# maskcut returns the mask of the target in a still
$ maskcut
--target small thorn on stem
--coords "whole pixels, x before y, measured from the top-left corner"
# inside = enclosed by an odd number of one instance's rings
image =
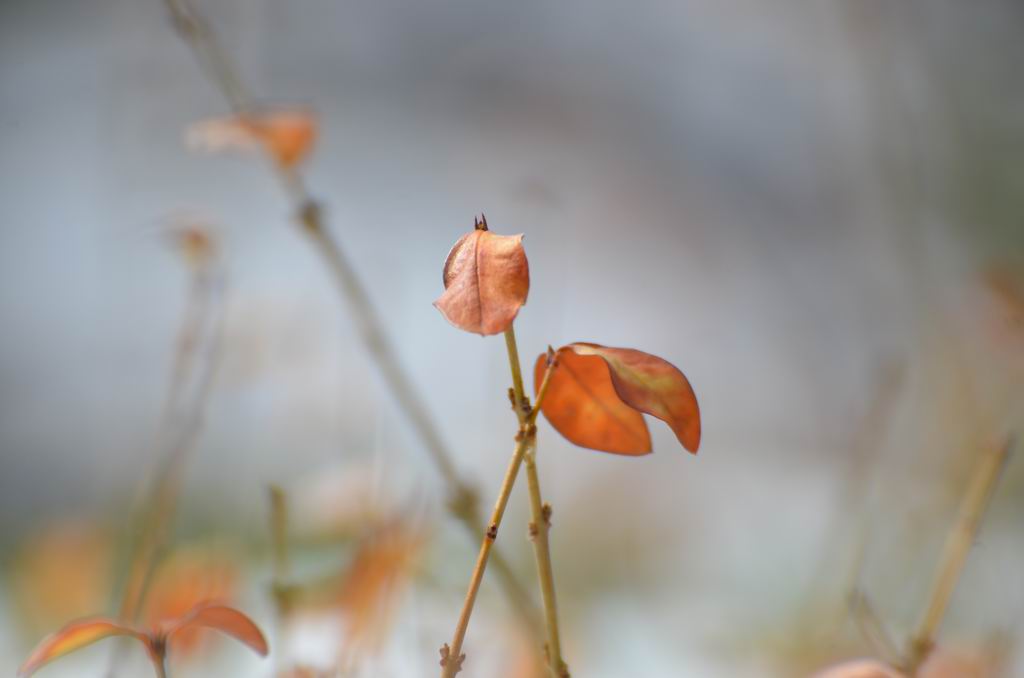
[[[497,524],[492,523],[489,527],[486,533],[486,537],[491,541],[496,540],[498,529]]]
[[[531,521],[528,526],[528,531],[530,539],[533,540],[537,537],[539,532],[538,527],[536,523]]]
[[[546,526],[550,528],[551,526],[551,517],[553,513],[553,509],[549,503],[544,503],[542,507],[542,518]]]
[[[489,231],[485,215],[482,212],[479,218],[474,217],[474,230]]]
[[[440,649],[440,666],[445,669],[448,665],[449,661],[452,661],[454,665],[452,673],[453,675],[461,671],[463,662],[467,656],[463,653],[457,658],[452,657],[449,645],[446,642]]]

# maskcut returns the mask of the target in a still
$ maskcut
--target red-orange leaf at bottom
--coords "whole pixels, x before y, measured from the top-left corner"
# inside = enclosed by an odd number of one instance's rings
[[[127,636],[135,638],[142,642],[154,663],[158,666],[162,661],[175,633],[190,627],[205,627],[217,629],[243,642],[262,656],[266,656],[269,650],[265,638],[255,623],[238,610],[217,604],[200,603],[182,617],[164,622],[146,632],[103,618],[91,618],[73,622],[43,640],[19,669],[18,676],[28,676],[44,665],[73,651],[105,638],[115,636]]]
[[[119,636],[129,636],[137,638],[148,644],[148,637],[131,628],[103,618],[91,618],[72,622],[43,640],[18,670],[18,676],[29,676],[44,665],[71,652],[108,637]]]
[[[201,603],[180,618],[164,627],[168,637],[189,627],[204,627],[216,629],[234,638],[247,645],[262,656],[266,656],[269,651],[268,645],[262,633],[255,623],[244,614],[233,608],[221,605]]]

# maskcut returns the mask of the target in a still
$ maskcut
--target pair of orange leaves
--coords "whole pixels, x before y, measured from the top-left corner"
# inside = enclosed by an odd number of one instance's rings
[[[607,347],[592,343],[578,341],[538,357],[534,371],[536,393],[549,366],[553,363],[548,389],[540,409],[553,427],[574,444],[591,449],[626,455],[641,455],[651,452],[650,434],[641,413],[649,414],[667,423],[685,449],[696,454],[701,436],[698,401],[688,380],[677,367],[658,357],[635,349]],[[529,266],[522,244],[522,235],[507,236],[490,233],[484,221],[477,221],[474,230],[458,239],[448,256],[443,271],[444,293],[434,304],[451,324],[463,330],[484,335],[500,334],[509,328],[527,299],[529,288]]]

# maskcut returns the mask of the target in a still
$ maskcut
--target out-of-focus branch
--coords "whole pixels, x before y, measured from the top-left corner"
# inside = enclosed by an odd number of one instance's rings
[[[181,248],[191,268],[190,287],[175,350],[167,396],[159,428],[155,467],[136,502],[136,513],[132,521],[132,528],[117,567],[111,605],[120,620],[134,624],[141,618],[154,574],[169,545],[187,461],[202,428],[204,414],[220,357],[223,329],[224,274],[214,246],[207,234],[196,227],[179,234]],[[120,655],[115,652],[108,674],[112,676]]]
[[[986,452],[979,463],[962,501],[957,521],[948,537],[924,615],[917,631],[911,639],[909,645],[906,670],[910,676],[914,676],[921,665],[926,661],[934,646],[934,638],[943,618],[969,553],[979,531],[982,519],[990,503],[1000,476],[1014,443],[1012,438]]]
[[[476,490],[461,477],[430,413],[399,360],[373,303],[338,241],[327,227],[322,206],[309,192],[299,169],[278,167],[277,175],[292,204],[298,222],[314,243],[358,327],[360,337],[391,392],[422,441],[433,463],[447,486],[449,512],[459,520],[473,540],[481,536],[483,524]],[[209,77],[219,88],[236,114],[245,114],[253,110],[253,99],[243,85],[237,69],[221,46],[212,28],[187,0],[164,0],[177,32],[190,47]],[[496,551],[493,556],[493,564],[506,595],[529,628],[534,628],[537,614],[533,604],[505,559]]]

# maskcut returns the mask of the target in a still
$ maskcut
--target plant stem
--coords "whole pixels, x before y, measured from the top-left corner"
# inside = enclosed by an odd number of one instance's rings
[[[271,533],[273,556],[273,573],[275,581],[279,584],[283,584],[288,577],[289,569],[287,539],[287,526],[288,522],[287,509],[287,501],[285,493],[281,486],[273,484],[269,487]]]
[[[982,519],[994,493],[997,482],[1013,445],[1012,438],[985,454],[979,463],[962,501],[958,519],[947,540],[925,612],[918,630],[910,640],[906,672],[913,677],[919,668],[927,659],[934,645],[934,636],[942,621],[972,545],[976,538]]]
[[[557,607],[550,551],[549,536],[551,507],[543,503],[536,461],[536,440],[534,422],[539,412],[540,404],[550,385],[550,377],[557,365],[554,353],[549,346],[548,353],[548,364],[538,394],[538,404],[532,407],[524,393],[520,359],[513,324],[504,333],[513,383],[512,394],[513,406],[521,427],[532,431],[524,456],[528,485],[531,515],[530,536],[533,543],[542,597],[547,635],[547,660],[551,673],[558,678],[566,678],[570,675],[561,655],[561,646],[557,615]]]
[[[166,663],[166,653],[163,653],[158,656],[153,657],[152,660],[157,678],[168,678],[168,673]]]
[[[535,445],[536,431],[535,422],[550,382],[550,375],[556,363],[550,360],[539,391],[536,404],[531,408],[524,391],[514,332],[511,325],[505,334],[513,381],[512,398],[520,423],[519,431],[516,436],[516,445],[510,461],[483,541],[471,576],[468,590],[451,643],[443,646],[441,652],[442,678],[453,678],[460,670],[465,657],[461,650],[477,595],[499,527],[520,467],[528,450]]]
[[[513,408],[521,425],[524,424],[531,411],[529,401],[525,394],[517,345],[513,324],[510,324],[504,333],[513,386],[512,387],[512,396]]]
[[[342,299],[347,303],[359,329],[362,340],[391,392],[423,442],[431,459],[447,486],[449,512],[460,521],[472,539],[480,538],[479,526],[482,522],[477,492],[459,476],[451,454],[442,440],[432,417],[401,364],[387,337],[372,301],[340,246],[324,222],[322,207],[306,188],[302,175],[295,169],[277,169],[277,175],[295,210],[297,220],[311,238],[333,277]],[[219,88],[236,114],[244,114],[252,110],[252,100],[237,74],[237,70],[221,47],[213,30],[186,0],[164,0],[179,34],[192,49],[210,77]],[[496,551],[493,556],[494,565],[505,593],[528,629],[533,627],[537,614],[533,604],[505,559]]]
[[[513,487],[526,450],[534,434],[521,427],[516,437],[516,445],[504,477],[500,491],[490,518],[489,526],[482,541],[477,560],[470,578],[469,586],[450,647],[446,645],[442,650],[442,678],[452,678],[460,669],[465,656],[461,650],[482,578]]]
[[[555,589],[549,539],[551,507],[543,502],[536,462],[536,439],[533,435],[524,456],[528,486],[531,515],[529,534],[533,544],[542,597],[547,635],[547,661],[551,674],[557,678],[569,678],[568,668],[562,658]],[[556,354],[548,347],[548,365],[538,392],[538,403],[531,409],[528,402],[522,394],[522,382],[520,373],[518,352],[514,335],[510,326],[506,334],[510,365],[513,373],[514,392],[519,394],[518,400],[529,421],[520,416],[521,425],[532,425],[538,415],[542,401],[550,385],[550,378],[557,365]]]
[[[562,658],[553,571],[550,552],[549,537],[551,509],[550,505],[543,503],[536,463],[536,447],[534,439],[525,455],[525,463],[531,510],[530,537],[533,543],[542,596],[547,634],[547,653],[549,668],[556,678],[569,678],[568,668]]]
[[[169,386],[157,436],[155,465],[133,502],[129,533],[116,558],[110,604],[120,620],[135,622],[141,617],[155,573],[171,542],[173,524],[187,461],[201,433],[204,414],[219,363],[223,332],[225,281],[219,260],[213,255],[199,263],[193,271],[185,310],[178,333]],[[121,643],[114,647],[105,676],[112,678],[127,646]]]

